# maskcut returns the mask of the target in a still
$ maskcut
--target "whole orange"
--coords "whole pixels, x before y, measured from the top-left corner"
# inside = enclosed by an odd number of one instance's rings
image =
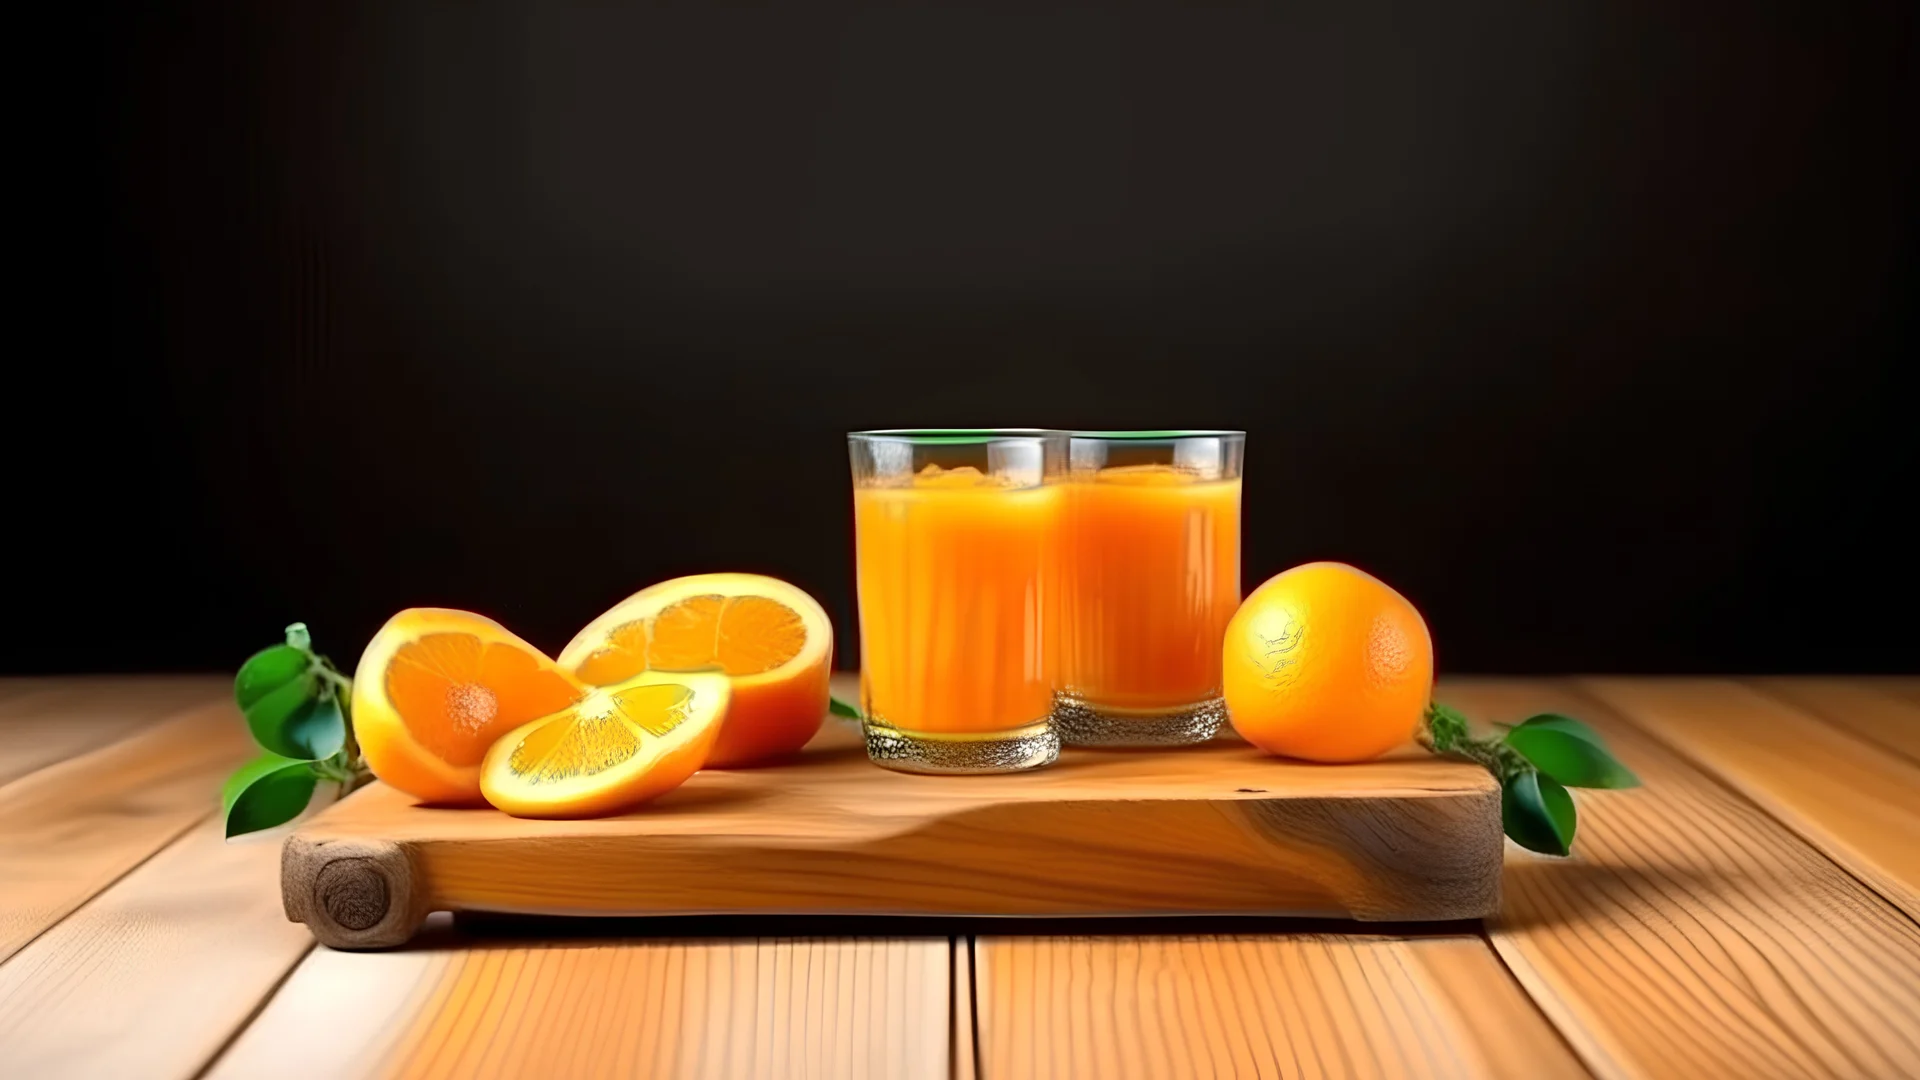
[[[1403,596],[1375,577],[1343,563],[1319,562],[1297,566],[1269,579],[1246,598],[1227,627],[1224,649],[1224,696],[1232,725],[1248,741],[1270,753],[1322,762],[1357,762],[1375,757],[1412,738],[1430,699],[1433,676],[1432,640],[1421,614]]]

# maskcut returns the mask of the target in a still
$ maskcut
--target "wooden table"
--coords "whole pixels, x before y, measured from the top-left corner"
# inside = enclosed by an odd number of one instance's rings
[[[1452,1076],[1913,1077],[1920,1065],[1920,678],[1449,679],[1438,695],[1485,722],[1553,708],[1589,719],[1647,783],[1640,791],[1581,793],[1577,857],[1551,861],[1508,846],[1503,915],[1484,926],[1263,923],[678,920],[453,924],[443,916],[409,949],[350,954],[320,948],[280,911],[278,838],[223,843],[214,805],[222,776],[250,750],[223,678],[0,679],[0,1077],[712,1076],[899,1077]]]

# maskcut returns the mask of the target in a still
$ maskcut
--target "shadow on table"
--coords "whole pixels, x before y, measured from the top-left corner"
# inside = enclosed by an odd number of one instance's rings
[[[1563,860],[1517,855],[1509,851],[1504,869],[1502,914],[1487,923],[1490,929],[1522,930],[1638,921],[1658,911],[1697,910],[1739,910],[1767,898],[1832,895],[1862,890],[1856,881],[1836,864],[1816,859],[1768,865],[1762,873],[1721,860],[1704,865],[1655,856],[1590,860],[1579,857]]]
[[[1396,923],[1290,917],[1186,916],[1053,918],[938,916],[728,915],[620,917],[574,917],[460,913],[452,917],[437,914],[407,948],[512,947],[536,941],[546,944],[572,941],[587,945],[610,940],[730,940],[776,938],[958,938],[972,936],[1021,937],[1185,937],[1338,935],[1358,937],[1441,937],[1479,934],[1479,921]]]

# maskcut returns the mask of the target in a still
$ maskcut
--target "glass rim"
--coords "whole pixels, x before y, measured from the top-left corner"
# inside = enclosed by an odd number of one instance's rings
[[[1116,442],[1135,441],[1169,441],[1191,438],[1245,438],[1245,430],[1219,429],[1169,429],[1165,430],[1071,430],[1067,432],[1070,438]]]
[[[1051,437],[1058,438],[1066,435],[1065,431],[1058,429],[1033,428],[969,429],[874,429],[847,433],[849,440],[863,442],[892,442],[916,445],[981,445],[1000,442],[1042,440]]]

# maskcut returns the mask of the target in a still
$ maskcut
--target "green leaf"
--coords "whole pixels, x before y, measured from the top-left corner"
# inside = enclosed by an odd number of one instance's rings
[[[330,686],[322,684],[322,695],[314,699],[308,708],[297,714],[287,731],[290,741],[296,745],[304,746],[315,760],[329,758],[342,751],[346,743],[348,734],[347,722],[340,699]]]
[[[1629,788],[1638,786],[1640,782],[1632,772],[1614,758],[1596,736],[1590,740],[1573,729],[1592,733],[1583,723],[1555,717],[1555,722],[1537,723],[1530,721],[1508,732],[1504,738],[1505,743],[1523,756],[1548,777],[1567,786],[1591,788]]]
[[[1510,726],[1509,730],[1517,730],[1538,728],[1556,730],[1603,747],[1605,743],[1601,736],[1588,725],[1581,721],[1561,714],[1543,713],[1531,717],[1517,725]]]
[[[1566,857],[1570,852],[1577,826],[1575,807],[1570,793],[1556,781],[1534,772],[1525,772],[1510,778],[1503,786],[1502,811],[1505,834],[1526,849],[1546,854]]]
[[[829,710],[832,715],[858,720],[862,718],[862,714],[857,707],[831,695],[829,701]]]
[[[262,698],[307,674],[312,663],[312,656],[304,650],[288,645],[278,645],[257,652],[242,665],[235,679],[235,698],[240,708],[244,711],[250,708]]]
[[[222,803],[225,820],[225,834],[228,838],[277,826],[297,817],[311,801],[318,779],[309,763],[268,753],[243,766],[229,778],[223,790]]]
[[[307,763],[268,752],[264,752],[233,772],[225,782],[222,789],[221,804],[223,812],[230,811],[236,799],[247,787],[267,774],[284,767],[294,765],[307,766]]]
[[[296,760],[316,760],[329,757],[343,749],[347,735],[345,719],[332,687],[309,674],[269,693],[244,710],[249,727],[257,743],[270,752]]]

